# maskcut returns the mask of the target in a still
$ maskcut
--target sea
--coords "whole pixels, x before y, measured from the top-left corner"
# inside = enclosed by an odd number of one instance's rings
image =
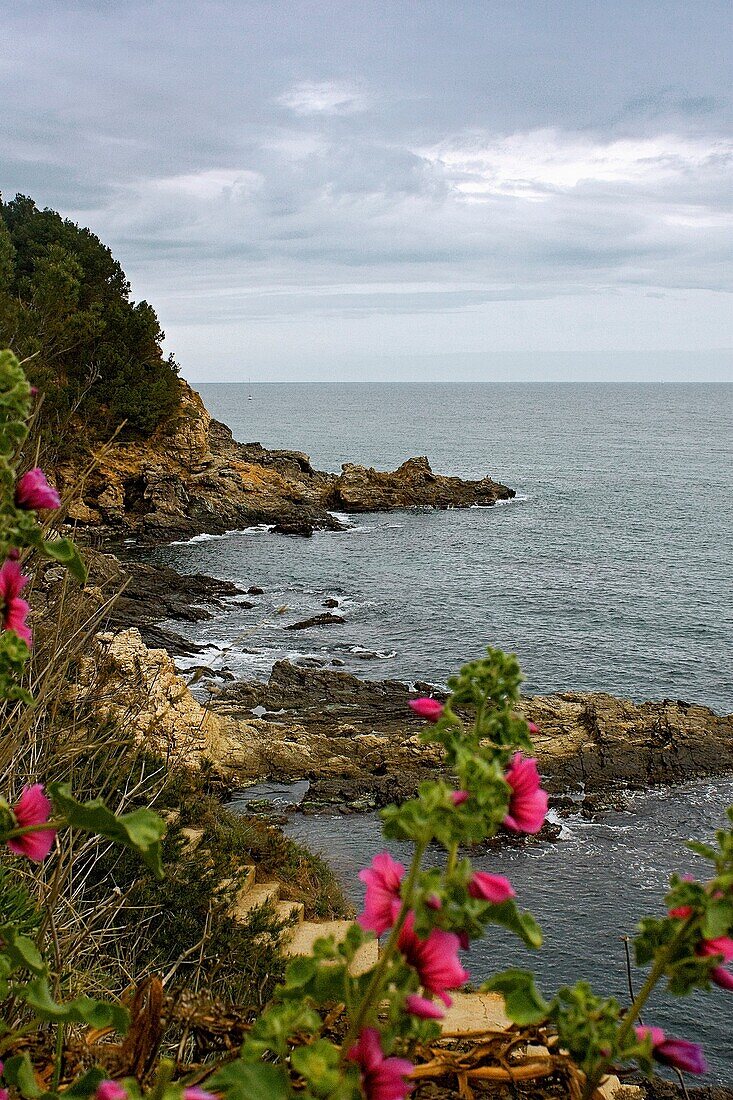
[[[479,479],[487,474],[516,490],[514,500],[488,508],[343,516],[344,532],[316,532],[311,540],[274,535],[265,527],[196,538],[154,550],[153,557],[184,572],[199,571],[264,590],[247,610],[232,601],[188,631],[207,650],[196,661],[228,668],[238,677],[265,678],[278,658],[344,668],[363,677],[443,682],[451,672],[492,645],[516,652],[528,693],[601,690],[635,700],[674,699],[706,704],[722,714],[733,709],[733,385],[454,384],[209,384],[198,387],[211,414],[230,425],[236,440],[307,452],[315,468],[337,472],[346,461],[392,470],[410,456],[427,455],[435,471]],[[625,940],[642,914],[658,912],[670,871],[706,873],[683,845],[688,837],[711,837],[733,799],[733,778],[723,778],[628,795],[625,807],[586,820],[580,812],[563,819],[560,841],[478,858],[480,867],[509,873],[520,898],[546,928],[546,943],[536,958],[498,931],[471,949],[467,964],[476,980],[506,965],[533,965],[546,993],[584,976],[603,992],[626,997]],[[657,999],[646,1021],[704,1042],[712,1079],[733,1082],[733,995],[719,990],[687,1000]],[[361,895],[355,872],[384,846],[376,816],[295,816],[289,830],[328,857],[357,905]],[[338,599],[343,625],[288,632],[284,626],[322,611],[325,599]]]

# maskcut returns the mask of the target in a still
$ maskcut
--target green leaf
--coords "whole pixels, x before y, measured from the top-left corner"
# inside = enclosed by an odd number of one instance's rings
[[[123,1035],[129,1027],[129,1015],[126,1009],[119,1005],[95,1000],[86,996],[81,996],[61,1005],[53,1000],[46,978],[37,978],[25,986],[23,996],[26,1004],[36,1012],[40,1017],[58,1022],[83,1023],[95,1028],[113,1027]]]
[[[291,1056],[291,1063],[296,1072],[305,1078],[315,1096],[324,1097],[330,1095],[339,1083],[339,1074],[338,1067],[340,1055],[339,1049],[328,1040],[321,1038],[309,1045],[295,1048]]]
[[[207,1081],[207,1090],[224,1091],[228,1100],[288,1100],[291,1094],[288,1080],[282,1067],[270,1064],[249,1064],[238,1060],[222,1067]]]
[[[41,547],[46,556],[58,561],[66,566],[70,573],[82,584],[86,582],[88,574],[86,567],[73,541],[67,538],[55,538],[50,540],[43,540]]]
[[[93,1096],[102,1080],[106,1079],[106,1074],[98,1067],[93,1067],[86,1072],[64,1091],[64,1097],[78,1097],[82,1098]]]
[[[689,850],[702,857],[711,860],[716,860],[718,854],[715,849],[708,845],[701,842],[692,840],[686,843],[686,846]]]
[[[482,990],[498,992],[504,997],[507,1015],[515,1023],[521,1026],[537,1024],[546,1018],[550,1007],[536,987],[534,977],[531,972],[519,969],[510,969],[496,975],[482,986]]]
[[[713,902],[706,911],[702,922],[702,934],[705,939],[716,939],[728,935],[730,929],[733,924],[733,903],[724,900],[717,902]]]
[[[147,809],[140,809],[117,817],[107,808],[102,799],[98,798],[81,804],[72,796],[69,783],[49,783],[48,788],[55,804],[71,826],[106,837],[137,851],[147,866],[159,877],[163,878],[163,873],[160,842],[166,830],[165,823],[158,815]]]
[[[8,1086],[15,1087],[26,1100],[35,1100],[43,1093],[37,1082],[29,1055],[25,1053],[8,1059],[4,1064],[3,1076]]]
[[[38,975],[45,973],[46,965],[34,942],[27,937],[19,933],[14,925],[8,924],[0,927],[0,942],[2,942],[2,953],[7,957],[14,968],[24,968]]]
[[[543,939],[541,928],[530,913],[520,911],[512,900],[490,906],[486,916],[482,918],[505,927],[517,935],[529,948],[538,948],[542,945]]]

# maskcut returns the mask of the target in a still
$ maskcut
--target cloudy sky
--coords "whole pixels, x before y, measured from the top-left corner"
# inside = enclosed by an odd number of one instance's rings
[[[733,314],[731,293],[731,6],[729,0],[241,0],[45,0],[0,0],[4,46],[0,52],[0,188],[7,199],[18,190],[94,229],[113,249],[131,279],[135,296],[153,302],[184,375],[192,380],[342,379],[732,379]]]

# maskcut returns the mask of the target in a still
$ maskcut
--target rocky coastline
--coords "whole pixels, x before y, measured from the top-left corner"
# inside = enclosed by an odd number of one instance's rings
[[[61,489],[70,493],[69,518],[84,532],[156,544],[266,524],[276,533],[308,537],[317,529],[341,530],[343,526],[333,513],[358,513],[413,508],[485,507],[514,497],[516,491],[487,477],[473,481],[434,473],[426,456],[407,459],[396,471],[384,472],[347,462],[338,475],[314,470],[306,453],[287,450],[268,450],[259,443],[236,443],[229,428],[211,417],[198,394],[182,381],[180,411],[144,442],[114,442],[94,449],[91,466],[87,454],[82,461],[62,463],[55,472]]]
[[[253,608],[246,595],[261,591],[139,560],[139,552],[127,547],[123,560],[90,549],[99,534],[151,545],[265,523],[278,533],[310,536],[315,529],[340,527],[336,512],[354,513],[414,507],[437,508],[488,506],[515,496],[513,490],[488,478],[473,482],[432,473],[427,458],[412,458],[391,474],[346,463],[339,475],[314,471],[306,454],[235,442],[229,429],[212,418],[195,392],[183,382],[181,412],[145,443],[115,443],[100,450],[94,471],[84,479],[70,464],[56,471],[60,485],[78,487],[69,515],[88,540],[91,575],[87,594],[109,604],[85,675],[89,683],[98,674],[109,705],[132,709],[140,701],[141,736],[153,736],[157,723],[168,751],[181,744],[187,764],[207,763],[226,785],[240,785],[265,780],[308,780],[307,808],[371,809],[414,794],[420,780],[441,770],[438,750],[419,742],[420,722],[409,712],[409,697],[431,691],[430,685],[363,680],[343,671],[277,662],[268,682],[238,682],[226,667],[189,666],[182,678],[173,658],[195,659],[204,650],[170,626],[205,619],[226,599]],[[541,729],[535,744],[542,771],[558,806],[569,793],[582,792],[588,806],[623,787],[645,788],[733,770],[733,716],[718,716],[705,707],[678,700],[636,703],[603,693],[564,693],[523,699],[521,711]],[[326,601],[326,611],[285,628],[343,625],[337,601]]]
[[[268,731],[242,763],[255,777],[285,780],[307,779],[310,784],[305,806],[312,809],[329,806],[366,810],[414,796],[420,782],[442,771],[441,750],[436,746],[422,744],[419,736],[423,723],[410,712],[409,699],[432,690],[428,684],[408,685],[395,680],[365,681],[341,670],[302,668],[283,660],[274,666],[268,683],[254,681],[224,685],[211,701],[214,713],[236,723],[259,715]],[[557,806],[566,795],[582,794],[589,807],[624,788],[646,789],[733,770],[733,715],[719,716],[706,707],[673,700],[637,703],[602,693],[565,693],[523,698],[519,711],[540,728],[534,740],[541,771]]]
[[[247,604],[245,589],[201,575],[183,575],[168,567],[139,562],[121,562],[113,556],[90,551],[91,583],[87,590],[104,602],[111,592],[122,590],[107,612],[83,678],[88,683],[97,677],[105,704],[129,714],[137,710],[140,736],[162,738],[168,755],[177,751],[190,765],[212,767],[227,790],[265,781],[309,782],[303,810],[367,811],[414,794],[419,782],[442,769],[440,749],[420,743],[421,722],[410,711],[408,700],[420,694],[441,695],[429,684],[363,679],[338,669],[276,662],[268,681],[237,681],[226,667],[195,666],[199,647],[171,629],[171,622],[191,623],[208,618],[225,599]],[[645,789],[733,771],[733,715],[719,716],[706,707],[676,699],[637,703],[600,692],[568,692],[523,698],[520,711],[540,728],[534,742],[545,782],[559,809],[570,796],[575,809],[580,795],[588,811],[617,797],[621,788]],[[175,657],[195,658],[184,671],[176,668]]]

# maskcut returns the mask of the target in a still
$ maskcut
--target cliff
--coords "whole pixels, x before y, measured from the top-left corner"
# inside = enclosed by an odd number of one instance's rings
[[[234,441],[230,429],[211,417],[198,394],[182,381],[180,409],[143,442],[117,442],[92,448],[87,470],[78,462],[66,462],[56,470],[57,480],[72,500],[69,517],[85,528],[98,528],[155,542],[186,538],[202,533],[218,533],[264,523],[285,534],[308,535],[315,529],[341,529],[331,511],[359,512],[420,506],[440,508],[486,505],[514,496],[514,491],[487,477],[473,482],[433,473],[426,457],[411,459],[391,474],[346,463],[340,475],[313,470],[308,456],[298,451],[268,450],[257,443],[241,444]]]

